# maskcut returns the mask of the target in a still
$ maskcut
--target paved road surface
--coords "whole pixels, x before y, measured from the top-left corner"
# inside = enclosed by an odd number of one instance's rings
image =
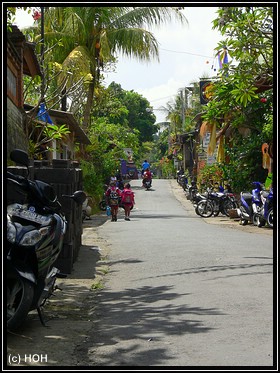
[[[270,369],[273,363],[273,241],[272,230],[250,226],[243,227],[225,217],[202,219],[195,214],[192,206],[174,180],[153,180],[153,190],[147,191],[141,188],[140,180],[131,182],[136,195],[136,205],[131,214],[131,221],[125,221],[121,210],[118,222],[110,222],[104,213],[85,223],[82,246],[72,274],[60,282],[62,289],[52,301],[46,313],[49,318],[47,329],[40,325],[37,315],[31,315],[23,329],[14,335],[8,334],[8,361],[17,360],[9,365],[51,367],[74,366],[78,369],[87,368],[126,366],[141,368],[150,367],[179,367],[207,369],[216,366],[224,369],[261,366]],[[99,280],[104,283],[104,289],[96,293],[93,289]],[[39,358],[47,357],[47,361]]]
[[[251,367],[261,365],[272,366],[272,274],[273,254],[272,235],[250,233],[245,230],[232,229],[226,226],[209,224],[189,209],[176,200],[168,180],[154,180],[152,191],[146,191],[139,187],[140,181],[132,182],[136,195],[136,208],[132,211],[130,223],[121,219],[117,222],[108,222],[99,228],[99,234],[111,244],[110,259],[111,270],[106,279],[106,287],[100,296],[100,321],[96,326],[98,332],[93,334],[87,343],[89,364],[104,366],[237,366]]]

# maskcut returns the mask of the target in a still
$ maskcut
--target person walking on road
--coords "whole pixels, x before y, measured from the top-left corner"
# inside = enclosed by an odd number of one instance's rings
[[[111,211],[111,221],[117,221],[117,217],[119,205],[120,197],[122,196],[121,191],[116,185],[116,181],[112,180],[110,183],[108,188],[105,194],[106,198],[106,202],[109,207],[110,205]]]
[[[122,192],[122,196],[121,203],[123,204],[125,212],[125,220],[129,221],[130,219],[130,212],[132,208],[135,203],[134,194],[132,190],[131,189],[131,185],[128,183],[126,183]]]

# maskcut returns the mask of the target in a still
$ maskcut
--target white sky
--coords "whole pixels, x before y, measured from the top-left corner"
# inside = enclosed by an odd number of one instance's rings
[[[132,90],[144,96],[151,104],[154,109],[154,113],[157,118],[157,122],[161,122],[166,120],[164,113],[157,109],[162,106],[166,106],[167,102],[174,99],[180,88],[191,85],[192,81],[199,81],[200,78],[206,76],[210,77],[218,74],[214,69],[218,69],[218,65],[217,58],[214,58],[214,49],[222,38],[220,34],[216,31],[212,30],[212,21],[217,17],[216,12],[219,8],[207,4],[207,6],[194,6],[187,3],[179,3],[186,6],[183,12],[189,22],[189,26],[181,26],[180,24],[168,23],[156,29],[151,30],[154,34],[159,43],[160,59],[160,64],[156,61],[146,63],[120,56],[115,73],[105,73],[105,84],[108,85],[113,81],[121,85],[124,90]],[[16,23],[20,29],[33,24],[33,19],[31,15],[24,12],[17,12]],[[158,3],[162,5],[165,3]]]

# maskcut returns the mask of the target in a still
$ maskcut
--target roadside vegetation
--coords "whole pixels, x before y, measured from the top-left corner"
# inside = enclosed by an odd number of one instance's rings
[[[233,189],[237,192],[246,189],[253,180],[265,180],[266,170],[262,169],[262,143],[273,144],[273,7],[220,7],[212,27],[220,31],[222,39],[216,49],[217,53],[226,48],[230,60],[214,79],[212,98],[206,106],[199,103],[199,82],[193,82],[192,103],[186,108],[182,122],[182,97],[180,93],[162,109],[166,111],[167,126],[159,128],[150,104],[146,98],[136,92],[124,90],[116,81],[105,88],[102,72],[114,70],[119,54],[136,57],[140,62],[158,59],[158,44],[148,27],[156,25],[168,27],[168,20],[175,19],[184,25],[188,22],[177,7],[46,7],[44,13],[44,51],[42,56],[40,17],[30,29],[22,30],[28,40],[36,43],[38,56],[44,67],[43,95],[48,108],[61,110],[61,105],[74,114],[92,144],[82,148],[77,146],[76,157],[83,171],[85,191],[98,201],[103,193],[103,184],[119,167],[120,159],[125,157],[124,148],[132,148],[135,164],[140,167],[142,160],[148,158],[164,177],[175,177],[173,157],[174,150],[179,160],[181,156],[174,144],[178,135],[195,129],[193,118],[202,112],[202,119],[211,127],[213,147],[217,140],[230,133],[230,141],[224,141],[223,156],[215,166],[206,166],[199,179],[212,178],[218,175],[231,181]],[[42,82],[40,78],[34,80],[24,77],[25,103],[38,107],[42,96]],[[51,138],[62,138],[65,133],[58,130],[47,134]],[[12,22],[15,8],[8,8],[8,26]],[[33,155],[35,155],[39,139],[31,139]]]

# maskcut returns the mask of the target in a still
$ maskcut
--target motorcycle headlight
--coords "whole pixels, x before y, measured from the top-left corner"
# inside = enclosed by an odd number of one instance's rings
[[[45,227],[38,230],[33,230],[26,233],[22,238],[19,243],[20,245],[27,246],[32,246],[39,242],[43,237],[50,233],[50,229],[49,227]]]
[[[16,227],[9,221],[8,220],[7,227],[7,239],[9,242],[14,243],[16,238]]]

